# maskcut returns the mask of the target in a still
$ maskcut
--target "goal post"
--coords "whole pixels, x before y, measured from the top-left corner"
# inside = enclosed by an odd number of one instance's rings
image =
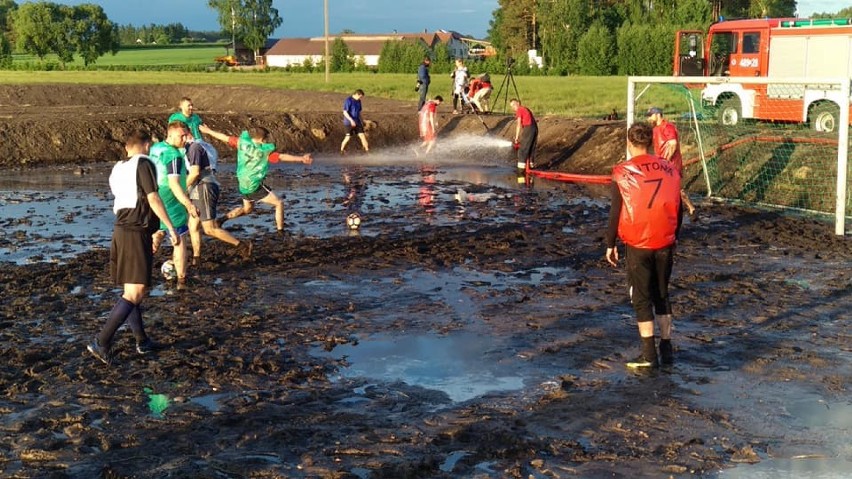
[[[846,225],[852,223],[852,199],[849,194],[850,180],[848,159],[850,108],[850,79],[831,78],[699,77],[628,77],[627,122],[645,121],[645,113],[651,106],[661,108],[666,119],[677,126],[684,160],[684,187],[690,192],[728,201],[767,206],[814,215],[833,216],[836,235],[846,234]]]

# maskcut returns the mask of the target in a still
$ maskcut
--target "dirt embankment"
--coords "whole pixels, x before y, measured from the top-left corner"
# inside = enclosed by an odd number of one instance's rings
[[[262,125],[270,130],[280,151],[335,152],[344,133],[340,111],[345,94],[276,90],[252,87],[175,86],[7,85],[0,87],[0,165],[5,168],[113,161],[123,156],[123,140],[130,131],[139,128],[162,132],[168,117],[184,95],[191,97],[199,113],[211,128],[234,135],[251,125]],[[574,120],[557,117],[540,117],[539,163],[553,169],[583,173],[603,173],[623,155],[624,122]],[[373,149],[417,142],[416,104],[368,97],[364,101],[364,116],[368,121],[368,135]],[[442,135],[449,136],[460,134],[487,135],[511,138],[514,126],[510,116],[500,114],[480,116],[451,114],[444,107],[440,117]],[[221,145],[225,157],[233,153]]]

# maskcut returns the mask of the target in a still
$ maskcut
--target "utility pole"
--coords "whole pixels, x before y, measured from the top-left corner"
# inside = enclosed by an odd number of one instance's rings
[[[236,15],[234,6],[232,1],[231,3],[231,7],[232,41],[232,46],[234,59],[236,62],[236,50],[235,35]]]
[[[328,0],[324,0],[324,20],[325,42],[325,82],[328,83],[330,82],[330,63],[329,40],[329,15]]]

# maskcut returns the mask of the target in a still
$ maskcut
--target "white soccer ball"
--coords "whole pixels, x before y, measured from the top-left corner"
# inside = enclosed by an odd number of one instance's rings
[[[362,220],[360,215],[356,211],[347,216],[346,221],[348,228],[354,230],[359,228]]]
[[[163,276],[166,280],[172,280],[176,278],[177,274],[175,266],[172,260],[168,260],[163,263],[161,268],[161,272]]]

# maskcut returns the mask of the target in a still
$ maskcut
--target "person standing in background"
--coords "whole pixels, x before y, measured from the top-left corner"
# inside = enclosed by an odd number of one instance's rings
[[[369,152],[369,147],[365,133],[363,120],[361,116],[362,107],[361,100],[365,95],[363,90],[357,89],[353,94],[346,99],[343,106],[344,126],[347,132],[340,146],[340,154],[344,156],[346,147],[353,134],[357,135],[365,152]]]
[[[431,59],[427,56],[419,66],[418,71],[417,86],[416,90],[419,91],[420,95],[418,106],[418,113],[426,102],[426,100],[431,80],[429,72],[429,68],[431,64]]]

